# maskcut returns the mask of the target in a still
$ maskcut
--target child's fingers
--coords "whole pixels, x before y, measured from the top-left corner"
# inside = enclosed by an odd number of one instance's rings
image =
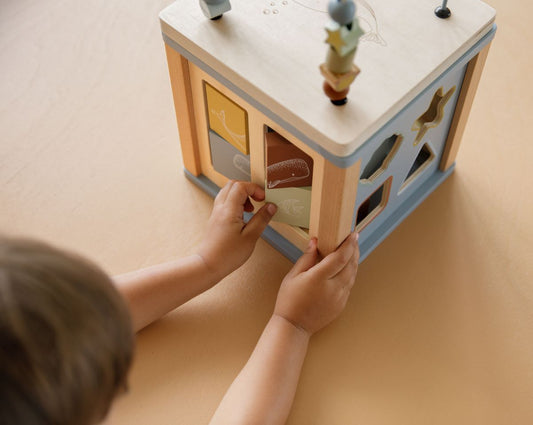
[[[250,213],[254,211],[254,207],[249,198],[245,202],[244,207],[244,211],[249,212],[251,212]]]
[[[336,251],[326,256],[317,266],[317,271],[327,278],[331,278],[338,274],[354,256],[356,249],[357,241],[355,233],[350,234]]]
[[[243,229],[242,233],[245,237],[249,237],[254,241],[258,239],[261,235],[264,230],[277,210],[277,206],[271,203],[267,203],[256,212]]]
[[[228,194],[230,191],[232,187],[235,182],[234,180],[229,180],[219,192],[216,197],[214,203],[215,205],[224,203],[227,198]]]
[[[258,185],[254,183],[238,181],[233,183],[226,198],[226,202],[228,202],[233,206],[235,205],[240,206],[244,205],[249,196],[250,197],[255,200],[260,200],[264,199],[264,190]]]
[[[359,265],[360,255],[360,249],[358,241],[359,238],[359,234],[356,234],[356,238],[355,255],[355,263],[357,267]]]
[[[256,188],[254,192],[251,196],[253,200],[260,202],[265,200],[265,193],[264,189],[260,186],[255,184]]]
[[[312,238],[309,243],[306,250],[298,260],[293,267],[289,273],[290,276],[295,276],[308,270],[317,264],[318,258],[317,242],[316,238]]]
[[[350,259],[344,268],[336,275],[332,278],[334,279],[347,280],[345,279],[351,280],[350,290],[355,280],[355,276],[357,272],[359,260],[359,247],[357,243],[355,246],[355,250],[354,254]],[[351,272],[353,275],[353,279],[349,276]]]
[[[354,284],[357,271],[357,265],[354,257],[353,257],[340,272],[332,279],[335,283],[337,285],[349,292],[352,288]]]

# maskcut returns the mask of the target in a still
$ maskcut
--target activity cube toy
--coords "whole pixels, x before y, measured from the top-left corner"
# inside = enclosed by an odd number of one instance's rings
[[[177,0],[160,13],[186,176],[213,196],[230,179],[248,180],[265,187],[267,200],[278,204],[278,213],[262,236],[292,260],[297,259],[311,237],[317,237],[321,254],[332,252],[354,228],[360,232],[361,259],[365,258],[384,238],[452,172],[459,145],[495,29],[495,11],[480,0],[461,0],[439,6],[437,0],[355,0],[355,17],[350,6],[329,4],[327,0],[242,0],[206,1]]]

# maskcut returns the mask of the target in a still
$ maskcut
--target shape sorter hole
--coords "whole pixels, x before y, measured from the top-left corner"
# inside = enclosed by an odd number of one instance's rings
[[[266,201],[275,203],[279,209],[274,217],[273,221],[280,221],[290,225],[305,229],[309,228],[313,171],[313,158],[304,152],[284,137],[269,127],[265,125],[265,187]]]
[[[359,206],[357,212],[356,225],[356,229],[359,233],[362,230],[385,209],[388,201],[392,182],[392,176],[391,176]]]
[[[402,185],[400,190],[402,190],[406,187],[420,175],[423,171],[433,160],[435,157],[435,155],[430,147],[426,142],[422,147],[418,154],[407,175],[403,184]]]
[[[427,133],[429,129],[437,127],[442,122],[444,115],[444,108],[453,95],[456,89],[456,86],[452,86],[445,94],[442,86],[437,90],[432,98],[427,110],[414,122],[411,131],[417,131],[417,135],[414,142],[414,146],[418,145]]]
[[[369,183],[376,179],[386,169],[387,169],[398,150],[403,140],[403,135],[394,134],[383,141],[376,151],[374,152],[363,171],[360,177],[362,183]]]

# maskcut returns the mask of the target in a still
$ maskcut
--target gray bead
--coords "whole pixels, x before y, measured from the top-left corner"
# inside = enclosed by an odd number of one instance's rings
[[[328,12],[330,16],[333,20],[341,25],[347,25],[353,21],[356,9],[355,3],[351,0],[347,0],[346,2],[342,2],[335,0],[331,0],[328,5]]]
[[[215,19],[223,15],[223,13],[227,12],[232,9],[229,0],[199,0],[200,7],[204,15],[209,19]]]

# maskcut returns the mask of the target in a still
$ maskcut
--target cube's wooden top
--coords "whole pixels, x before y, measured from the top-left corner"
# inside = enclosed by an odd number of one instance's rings
[[[323,79],[318,68],[325,60],[327,50],[325,25],[330,18],[326,12],[327,0],[231,0],[232,10],[215,22],[204,17],[197,1],[178,0],[160,13],[162,32],[202,62],[216,71],[334,156],[345,157],[352,153],[421,91],[427,85],[491,30],[495,15],[494,9],[479,0],[462,0],[451,3],[452,16],[445,20],[435,17],[434,10],[441,1],[417,0],[357,0],[357,15],[365,32],[354,61],[363,70],[351,87],[347,105],[340,107],[333,106],[322,90]]]

